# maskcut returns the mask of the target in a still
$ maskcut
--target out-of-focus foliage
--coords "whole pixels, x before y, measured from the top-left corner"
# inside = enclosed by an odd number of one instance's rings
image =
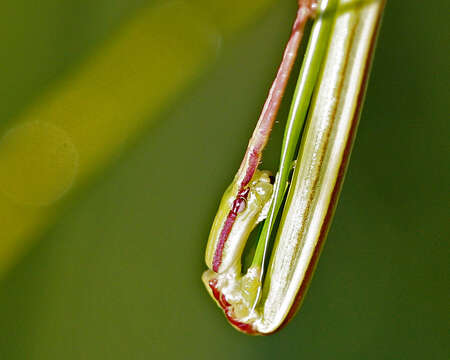
[[[95,50],[84,61],[49,91],[45,91],[8,126],[0,147],[0,216],[3,220],[3,234],[0,246],[0,272],[12,263],[23,246],[59,212],[52,207],[74,186],[83,181],[106,162],[150,123],[163,106],[171,102],[187,84],[215,59],[222,41],[235,31],[237,26],[255,16],[265,2],[260,3],[256,6],[251,3],[224,5],[224,1],[207,5],[196,2],[167,1],[138,8],[128,21]],[[239,20],[231,24],[228,13],[221,10],[225,7],[240,13]]]
[[[237,333],[228,326],[202,288],[199,277],[204,267],[202,257],[210,224],[222,191],[234,174],[280,58],[295,9],[295,0],[242,1],[46,0],[3,0],[0,5],[0,67],[2,75],[0,105],[0,302],[0,359],[134,359],[223,358],[400,359],[447,358],[447,210],[448,158],[447,133],[448,55],[443,39],[447,12],[436,3],[388,1],[358,136],[343,193],[318,269],[300,314],[287,328],[273,337],[253,339]],[[266,156],[265,168],[275,165],[286,105]]]

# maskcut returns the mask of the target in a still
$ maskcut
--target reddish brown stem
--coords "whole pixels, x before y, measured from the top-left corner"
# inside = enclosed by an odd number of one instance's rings
[[[303,35],[306,22],[313,14],[316,0],[298,0],[298,9],[297,14],[290,37],[285,49],[281,63],[274,81],[272,85],[257,124],[250,140],[245,154],[237,174],[239,189],[233,204],[240,199],[246,200],[247,193],[246,188],[253,176],[261,160],[262,152],[268,141],[290,74],[297,55],[299,46]],[[231,208],[220,234],[213,260],[213,270],[217,272],[220,266],[225,243],[230,233],[236,218],[236,215]]]
[[[296,17],[289,40],[287,44],[275,79],[272,85],[257,124],[250,140],[244,157],[238,172],[242,178],[240,185],[240,189],[247,186],[260,162],[263,150],[268,140],[289,78],[293,65],[295,61],[300,43],[303,36],[305,24],[312,15],[315,1],[311,0],[299,0],[299,6]]]

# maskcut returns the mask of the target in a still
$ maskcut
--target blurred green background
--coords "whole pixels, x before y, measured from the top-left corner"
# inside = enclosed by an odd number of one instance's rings
[[[295,319],[282,331],[270,337],[251,338],[233,330],[207,295],[200,281],[207,235],[220,196],[234,175],[278,64],[296,6],[293,0],[240,1],[54,0],[3,0],[0,5],[0,239],[0,359],[276,359],[445,359],[449,358],[448,331],[448,158],[448,51],[445,40],[449,6],[440,2],[388,1],[356,144],[334,222],[304,305]],[[275,166],[282,124],[274,130],[273,142],[265,154],[265,168]],[[279,119],[282,123],[288,109],[285,103]]]

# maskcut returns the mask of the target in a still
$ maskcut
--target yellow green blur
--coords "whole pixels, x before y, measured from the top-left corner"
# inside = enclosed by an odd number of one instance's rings
[[[114,155],[154,121],[156,114],[210,64],[214,61],[222,43],[238,29],[258,16],[272,1],[209,1],[200,0],[191,2],[173,1],[141,10],[80,66],[72,70],[66,78],[37,99],[29,109],[10,122],[11,126],[0,136],[0,216],[2,220],[0,234],[0,274],[4,272],[18,257],[28,245],[55,217],[64,197],[79,185],[87,181],[94,172],[108,163]]]

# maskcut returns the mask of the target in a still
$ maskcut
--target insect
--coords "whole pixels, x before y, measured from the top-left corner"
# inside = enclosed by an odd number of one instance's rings
[[[321,0],[317,3],[311,0],[299,0],[296,19],[279,68],[237,174],[221,200],[209,237],[205,257],[209,269],[203,274],[202,279],[208,291],[222,309],[230,323],[240,331],[250,334],[270,334],[280,329],[295,313],[303,298],[326,236],[345,172],[358,121],[384,1]],[[258,169],[263,150],[268,140],[303,34],[306,22],[316,16],[286,127],[285,136],[281,152],[280,169],[274,181],[269,172]],[[257,224],[264,221],[252,263],[243,275],[241,260],[248,237]],[[305,116],[307,120],[303,133],[291,182],[288,181]],[[269,264],[265,264],[269,242],[274,232],[275,238]],[[278,230],[274,226],[280,209]]]

